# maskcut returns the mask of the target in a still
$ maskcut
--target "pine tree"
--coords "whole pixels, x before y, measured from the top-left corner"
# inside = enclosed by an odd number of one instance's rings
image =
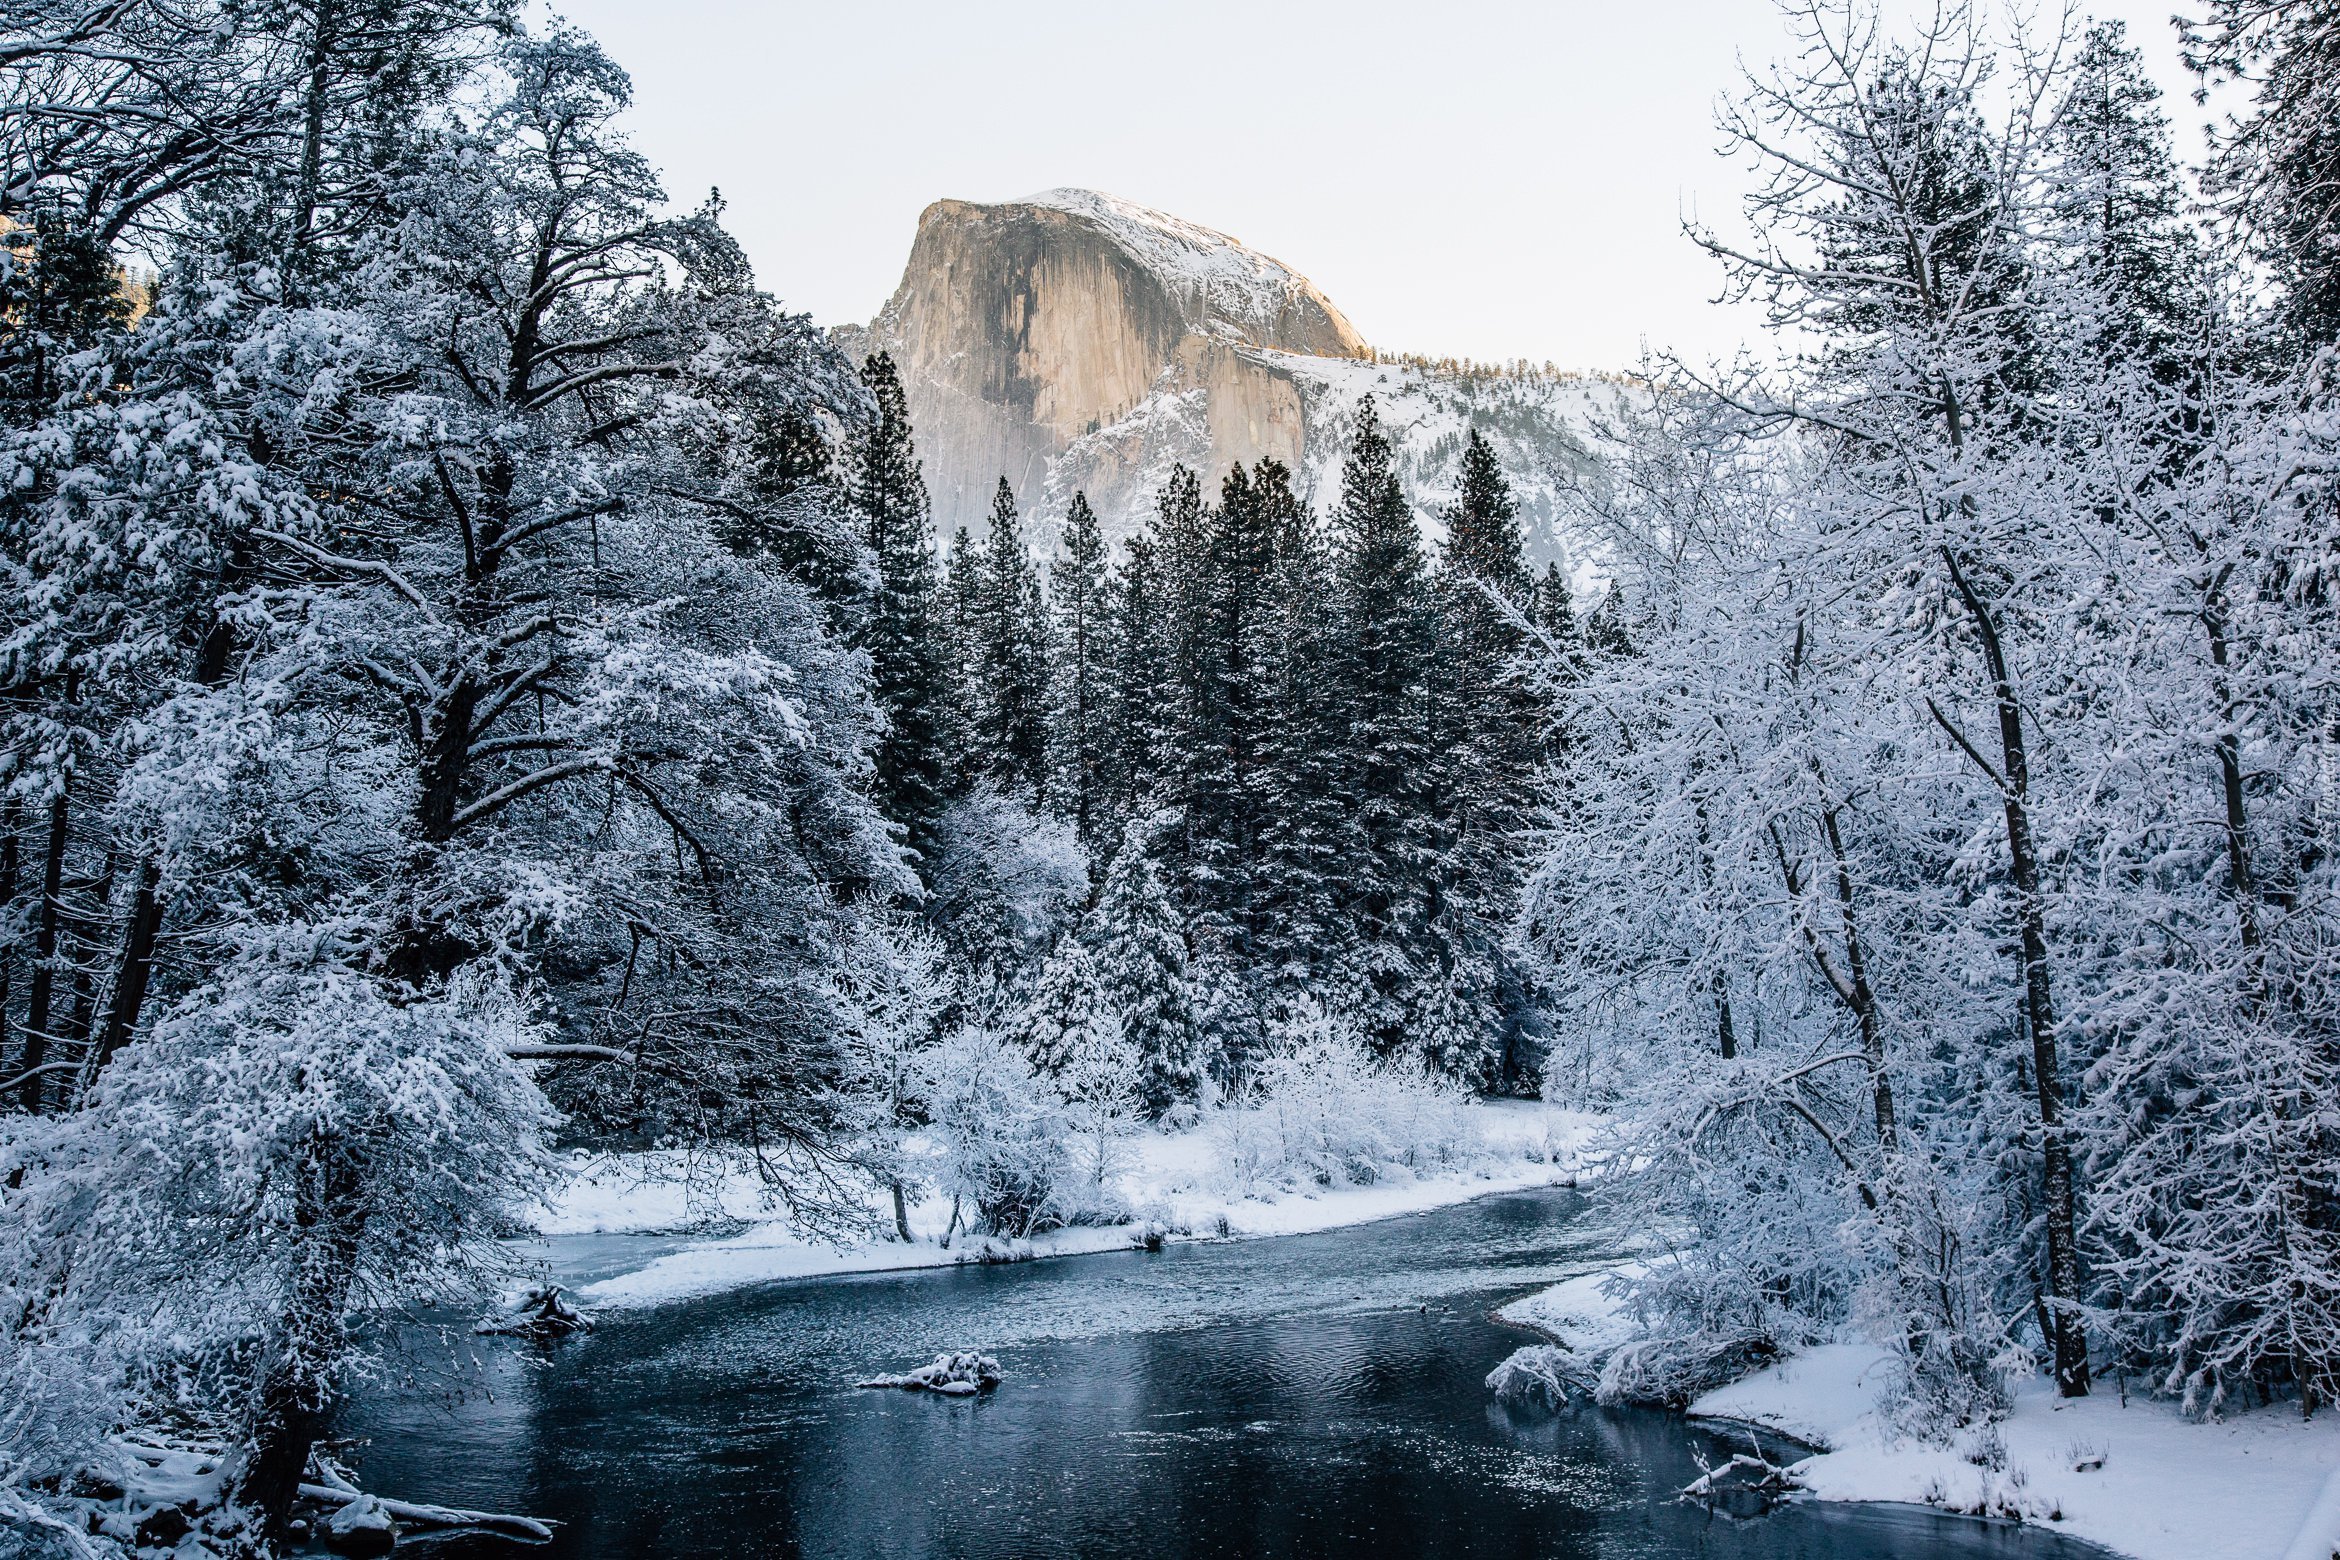
[[[1051,724],[1054,737],[1054,797],[1094,859],[1101,859],[1108,834],[1112,729],[1111,696],[1114,667],[1111,596],[1106,547],[1096,515],[1083,493],[1076,492],[1068,511],[1059,556],[1051,563],[1049,578],[1055,645]]]
[[[967,526],[958,527],[949,544],[939,589],[937,639],[944,670],[943,750],[950,794],[961,794],[986,772],[980,734],[988,717],[983,704],[988,691],[978,675],[985,583],[982,555]]]
[[[1568,692],[1585,674],[1585,649],[1568,577],[1559,562],[1551,562],[1536,582],[1531,615],[1538,637],[1532,655],[1542,682],[1544,719],[1536,752],[1548,791],[1547,801],[1563,801],[1572,777],[1570,767],[1576,717]]]
[[[1269,721],[1262,738],[1261,766],[1268,791],[1254,899],[1258,909],[1256,968],[1267,999],[1280,1004],[1331,985],[1334,971],[1355,963],[1354,923],[1346,913],[1349,874],[1358,847],[1355,815],[1342,790],[1342,699],[1332,680],[1335,628],[1331,564],[1321,525],[1296,502],[1283,511],[1275,533],[1264,617],[1267,654],[1263,675]]]
[[[2340,229],[2340,32],[2328,3],[2285,3],[2281,0],[2209,0],[2205,21],[2184,27],[2188,63],[2211,79],[2256,82],[2255,111],[2226,134],[2205,185],[2243,217],[2284,288],[2283,315],[2302,354],[2340,340]]]
[[[1424,1003],[1439,1019],[1417,1018],[1414,1028],[1443,1071],[1479,1083],[1519,1080],[1520,984],[1503,953],[1505,933],[1514,916],[1524,868],[1522,836],[1533,805],[1547,710],[1513,667],[1524,642],[1509,613],[1531,610],[1534,586],[1521,553],[1516,504],[1491,448],[1474,428],[1467,438],[1456,501],[1447,512],[1449,537],[1436,582],[1438,649],[1434,667],[1439,852],[1421,959],[1427,962]]]
[[[1120,1021],[1101,977],[1098,961],[1077,937],[1064,936],[1045,962],[1030,998],[1017,1015],[1012,1033],[1039,1074],[1054,1079],[1077,1061],[1111,1054],[1125,1044]]]
[[[862,629],[876,582],[874,558],[857,525],[858,517],[818,419],[803,407],[760,408],[749,431],[746,454],[745,503],[709,502],[711,528],[739,556],[766,562],[810,590],[821,603],[832,631],[851,638]]]
[[[1221,955],[1240,967],[1249,965],[1260,926],[1255,876],[1265,818],[1272,804],[1262,763],[1271,715],[1267,678],[1271,624],[1266,597],[1277,530],[1298,507],[1282,464],[1266,460],[1249,472],[1237,465],[1224,480],[1219,505],[1204,512],[1191,625],[1191,685],[1185,704],[1180,773],[1189,873],[1184,896],[1199,932]]]
[[[1533,620],[1540,631],[1555,644],[1570,645],[1576,641],[1577,633],[1572,591],[1566,574],[1557,562],[1547,564],[1543,575],[1537,580],[1533,605]]]
[[[2050,138],[2051,172],[2048,208],[2055,251],[2075,288],[2065,326],[2079,338],[2072,344],[2095,364],[2139,367],[2164,386],[2178,384],[2187,372],[2182,348],[2199,321],[2198,246],[2181,219],[2185,198],[2168,145],[2168,127],[2158,107],[2160,95],[2118,21],[2089,28]]]
[[[1166,815],[1152,837],[1157,859],[1184,907],[1198,871],[1198,795],[1208,757],[1200,744],[1208,719],[1204,709],[1205,605],[1209,587],[1210,519],[1195,472],[1177,465],[1159,496],[1150,532],[1159,610],[1161,703],[1149,716],[1159,729],[1153,753],[1161,768],[1153,783]]]
[[[1113,662],[1108,718],[1111,735],[1107,776],[1114,817],[1125,820],[1150,811],[1162,802],[1171,727],[1169,716],[1174,684],[1170,671],[1167,592],[1159,551],[1152,539],[1142,534],[1129,539],[1124,558],[1113,579],[1110,602]]]
[[[870,657],[874,695],[887,724],[875,757],[875,794],[886,817],[901,828],[922,874],[931,872],[936,852],[936,829],[946,792],[942,743],[947,672],[936,620],[936,583],[929,504],[900,380],[889,355],[879,351],[866,361],[862,374],[875,404],[875,416],[859,431],[850,446],[851,497],[876,567],[877,587],[857,643]]]
[[[1425,915],[1436,849],[1428,825],[1432,768],[1429,737],[1432,625],[1418,529],[1395,473],[1392,451],[1370,396],[1361,402],[1335,519],[1333,680],[1341,702],[1341,788],[1355,811],[1360,843],[1346,901],[1357,926],[1365,1011],[1356,1016],[1375,1047],[1392,1052],[1404,1041],[1406,992],[1416,977],[1411,942]]]
[[[1036,800],[1044,795],[1048,777],[1048,621],[1036,569],[1022,538],[1014,496],[1003,476],[997,488],[975,594],[973,658],[967,674],[976,691],[976,740],[981,770],[1016,796]]]
[[[1147,826],[1134,822],[1126,830],[1085,934],[1096,950],[1102,985],[1139,1062],[1139,1093],[1148,1116],[1157,1117],[1199,1093],[1205,1070],[1199,1050],[1188,982],[1188,959],[1178,911],[1150,850]]]

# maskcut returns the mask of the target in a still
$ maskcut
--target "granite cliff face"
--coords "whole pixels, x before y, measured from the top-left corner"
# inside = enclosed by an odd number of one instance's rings
[[[938,201],[924,211],[900,286],[873,324],[837,333],[849,350],[888,349],[902,372],[939,531],[980,526],[1003,474],[1045,546],[1074,491],[1085,491],[1114,539],[1138,528],[1174,463],[1195,468],[1212,487],[1232,464],[1273,457],[1292,467],[1306,489],[1332,477],[1357,397],[1374,392],[1426,503],[1474,421],[1502,448],[1501,423],[1526,436],[1513,471],[1532,490],[1554,462],[1581,458],[1562,410],[1541,404],[1551,380],[1522,381],[1490,397],[1472,377],[1380,362],[1339,309],[1300,274],[1221,233],[1095,191],[1057,190],[1009,204]],[[1531,538],[1538,532],[1538,495],[1522,492]]]

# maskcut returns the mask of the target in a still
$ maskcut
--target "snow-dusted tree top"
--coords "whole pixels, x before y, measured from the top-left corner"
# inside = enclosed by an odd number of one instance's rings
[[[1226,234],[1105,192],[1059,187],[1031,196],[1019,203],[1073,214],[1100,230],[1158,280],[1183,305],[1195,329],[1252,345],[1273,345],[1279,338],[1279,324],[1296,308],[1306,304],[1325,311],[1343,335],[1356,335],[1344,316],[1306,277]]]

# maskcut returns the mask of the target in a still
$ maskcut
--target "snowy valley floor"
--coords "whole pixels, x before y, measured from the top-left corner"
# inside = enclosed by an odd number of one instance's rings
[[[946,1250],[937,1239],[948,1218],[947,1203],[925,1199],[910,1206],[911,1244],[885,1239],[839,1246],[810,1236],[761,1205],[752,1176],[733,1175],[694,1198],[658,1164],[631,1155],[588,1162],[537,1224],[544,1236],[662,1234],[686,1230],[714,1216],[746,1228],[718,1238],[695,1239],[636,1268],[586,1283],[577,1292],[590,1305],[628,1307],[659,1304],[777,1280],[951,1265],[988,1259],[1061,1256],[1127,1248],[1148,1223],[1171,1239],[1238,1238],[1310,1233],[1446,1206],[1488,1194],[1573,1181],[1598,1118],[1526,1101],[1488,1101],[1468,1107],[1484,1148],[1467,1162],[1418,1176],[1399,1170],[1370,1185],[1243,1194],[1228,1183],[1211,1130],[1141,1134],[1129,1142],[1128,1166],[1115,1179],[1137,1222],[1057,1230],[1013,1244],[961,1233]],[[872,1218],[885,1228],[892,1216],[882,1198],[871,1205]]]
[[[2143,1560],[2332,1560],[2340,1551],[2340,1414],[2329,1410],[2303,1423],[2294,1404],[2240,1413],[2210,1424],[2188,1420],[2172,1404],[2132,1391],[2124,1406],[2117,1382],[2103,1381],[2091,1398],[2065,1402],[2042,1379],[2019,1389],[2009,1420],[1997,1428],[2005,1446],[2002,1466],[1991,1470],[1957,1450],[1913,1443],[1888,1431],[1877,1405],[1895,1365],[1888,1350],[1848,1342],[1815,1348],[1695,1400],[1691,1415],[1768,1427],[1821,1450],[1792,1469],[1796,1480],[1817,1499],[1916,1503],[1957,1511],[2017,1515]],[[1505,1306],[1502,1316],[1548,1333],[1580,1356],[1595,1356],[1624,1339],[1627,1330],[1602,1288],[1607,1275],[1595,1272]]]

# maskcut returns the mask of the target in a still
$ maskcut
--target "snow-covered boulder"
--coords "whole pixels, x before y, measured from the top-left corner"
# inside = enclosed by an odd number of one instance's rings
[[[342,1506],[321,1523],[323,1540],[336,1553],[353,1556],[378,1556],[390,1553],[396,1542],[397,1528],[389,1512],[377,1497],[362,1495]]]
[[[859,1387],[932,1391],[947,1396],[970,1396],[995,1389],[1004,1378],[996,1358],[973,1351],[953,1351],[937,1355],[931,1363],[902,1374],[882,1374],[857,1383]]]

